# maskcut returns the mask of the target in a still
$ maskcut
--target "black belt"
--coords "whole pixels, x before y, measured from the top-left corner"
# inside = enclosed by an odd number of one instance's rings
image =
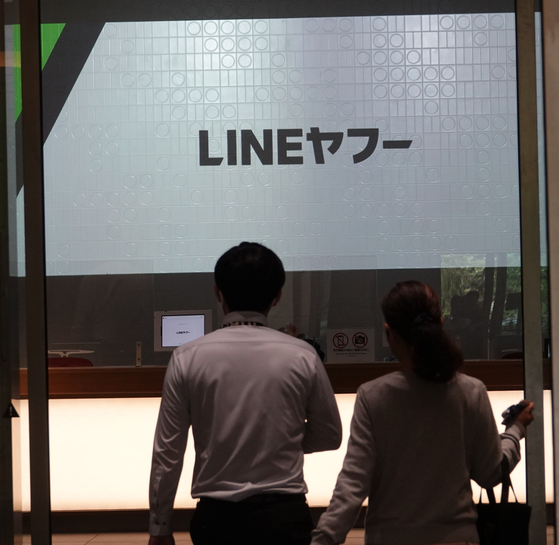
[[[200,502],[206,503],[225,504],[248,505],[268,505],[291,502],[305,502],[306,498],[305,494],[275,493],[264,493],[250,496],[237,502],[229,500],[218,499],[210,497],[201,497]]]

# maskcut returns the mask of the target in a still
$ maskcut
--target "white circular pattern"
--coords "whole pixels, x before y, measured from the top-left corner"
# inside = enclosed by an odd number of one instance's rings
[[[394,240],[394,247],[399,251],[403,251],[407,246],[407,242],[405,238],[403,237],[396,237]]]
[[[436,168],[432,168],[427,170],[426,175],[427,180],[431,181],[432,182],[438,181],[439,177],[439,172]]]
[[[479,180],[486,181],[490,179],[490,170],[484,167],[478,170],[478,174],[477,175]]]
[[[411,242],[412,247],[416,250],[420,250],[423,248],[424,244],[423,238],[419,237],[414,237]]]
[[[102,133],[102,130],[100,126],[96,125],[92,125],[89,129],[89,136],[92,138],[97,138],[101,137]]]
[[[109,57],[104,61],[104,65],[107,70],[111,71],[115,70],[118,66],[118,60],[113,57]]]
[[[386,221],[382,220],[377,223],[377,229],[379,233],[383,234],[387,234],[390,230],[390,225],[388,221]]]
[[[390,247],[390,243],[389,239],[385,237],[382,237],[378,239],[377,244],[378,248],[382,251],[387,251]]]
[[[504,184],[499,184],[495,186],[494,192],[497,197],[502,198],[506,197],[507,193],[507,188]]]
[[[376,97],[381,99],[386,97],[388,93],[388,88],[384,85],[375,85],[374,88],[374,94]]]
[[[368,187],[362,187],[359,192],[359,196],[361,200],[369,200],[372,198],[373,194],[372,190]]]
[[[442,16],[439,22],[440,26],[445,30],[448,30],[454,27],[454,22],[453,18],[448,16],[444,16],[443,18]]]
[[[488,152],[484,151],[480,151],[477,155],[477,162],[481,164],[485,164],[489,163],[490,159],[490,156]]]
[[[343,199],[347,201],[353,200],[355,197],[355,190],[351,187],[347,187],[343,189],[342,195]]]
[[[249,68],[252,64],[252,57],[249,55],[245,54],[238,56],[238,62],[240,67],[245,68]]]
[[[86,131],[84,127],[80,125],[77,125],[72,128],[72,134],[75,138],[79,139],[84,137],[86,133]]]
[[[157,136],[161,137],[165,137],[168,136],[170,129],[168,125],[164,123],[160,123],[162,124],[158,124],[156,128],[156,132]]]
[[[467,148],[471,147],[473,145],[473,141],[472,137],[468,134],[463,134],[462,136],[461,134],[459,141],[461,146]]]
[[[107,219],[112,223],[114,223],[120,220],[120,213],[118,209],[116,208],[111,208],[107,213]]]
[[[442,124],[443,129],[450,131],[454,129],[456,125],[454,119],[450,117],[447,117],[443,119]]]
[[[271,235],[272,229],[269,223],[263,223],[259,224],[258,231],[260,236],[264,236],[266,237]]]
[[[389,214],[390,213],[390,209],[388,205],[385,203],[381,204],[377,207],[377,214],[381,217],[383,217]]]
[[[433,67],[429,67],[425,69],[424,74],[425,79],[430,80],[434,80],[438,78],[438,70]]]
[[[97,206],[101,205],[103,201],[103,197],[101,193],[93,193],[90,197],[90,201],[93,206]]]
[[[419,51],[416,50],[412,50],[408,52],[407,57],[408,62],[412,64],[416,64],[420,62],[421,60],[421,55]]]
[[[230,206],[225,209],[224,214],[227,219],[232,220],[236,219],[238,214],[237,209],[234,207]]]
[[[488,37],[487,39],[487,34],[484,32],[479,32],[475,34],[474,39],[475,44],[479,46],[483,46],[487,43]]]
[[[401,81],[404,77],[404,73],[402,69],[400,68],[395,68],[391,70],[390,74],[393,81]]]
[[[232,203],[236,202],[238,197],[237,196],[237,192],[232,189],[230,189],[225,192],[224,197],[227,202]]]
[[[403,36],[400,34],[391,34],[390,37],[390,44],[392,47],[399,48],[403,46],[404,40]]]
[[[310,224],[309,230],[312,235],[317,236],[321,234],[322,232],[322,226],[320,222],[315,221]]]
[[[74,197],[73,201],[76,206],[82,206],[86,204],[87,202],[87,198],[85,194],[83,193],[78,193],[74,195]]]
[[[125,245],[125,251],[126,255],[131,256],[133,256],[137,254],[138,249],[136,244],[131,242],[130,242]]]
[[[416,233],[420,233],[423,232],[424,224],[423,220],[416,219],[411,222],[411,228],[412,232]]]
[[[494,15],[493,17],[492,15],[490,22],[492,27],[495,28],[501,28],[504,24],[504,20],[502,16],[498,15]]]
[[[415,81],[419,80],[421,77],[421,71],[417,68],[413,67],[415,68],[410,68],[407,73],[408,80]]]
[[[261,34],[262,34],[268,31],[268,25],[265,21],[261,20],[260,20],[255,23],[254,28],[255,32]]]
[[[417,152],[413,152],[409,157],[409,162],[414,165],[418,165],[422,163],[423,158],[421,154]]]
[[[155,97],[156,101],[160,103],[164,103],[168,101],[169,97],[169,95],[167,91],[163,90],[160,90],[156,92]]]
[[[310,32],[315,32],[319,29],[319,25],[317,21],[315,19],[311,19],[306,21],[305,26],[306,30]]]
[[[185,255],[188,250],[188,246],[185,241],[181,241],[175,244],[175,250],[176,254],[181,255]]]
[[[336,97],[337,93],[337,92],[336,88],[332,86],[329,86],[324,89],[323,93],[325,97],[326,98],[330,100],[334,99]]]
[[[356,212],[356,209],[354,205],[348,204],[343,207],[343,213],[346,218],[350,218],[355,216]]]
[[[387,78],[387,72],[384,68],[380,68],[375,70],[373,75],[375,80],[381,82],[386,80]]]
[[[439,249],[441,245],[441,241],[439,237],[437,237],[433,236],[428,239],[428,246],[433,250]]]
[[[253,184],[254,182],[254,175],[249,172],[245,172],[247,173],[243,173],[241,177],[241,181],[244,185],[249,186]]]
[[[93,172],[100,172],[103,168],[103,163],[100,159],[95,159],[90,162],[90,170]]]
[[[140,179],[140,185],[144,188],[148,188],[152,186],[153,184],[153,179],[151,175],[147,174],[144,174]]]
[[[193,22],[188,25],[187,30],[190,35],[194,35],[194,36],[199,34],[201,30],[201,28],[200,24],[196,22]]]
[[[440,230],[440,222],[437,220],[430,220],[428,224],[428,229],[433,233],[438,233]]]
[[[388,164],[389,160],[388,156],[385,152],[381,152],[376,154],[375,155],[375,162],[380,166],[385,166]]]
[[[390,55],[390,59],[392,64],[401,64],[404,60],[404,56],[402,52],[400,51],[393,51]]]
[[[336,26],[335,22],[331,19],[325,19],[322,24],[322,28],[327,32],[331,32],[335,30]]]
[[[215,106],[210,106],[206,108],[206,116],[210,119],[216,119],[219,115],[219,109]]]
[[[373,212],[373,210],[372,206],[368,204],[365,204],[360,207],[360,213],[361,217],[367,218],[371,216]]]
[[[223,117],[229,119],[230,119],[236,116],[237,112],[235,107],[231,105],[228,105],[223,108]]]
[[[157,215],[159,220],[162,221],[168,221],[171,217],[171,212],[169,208],[163,207],[158,210]]]
[[[504,117],[500,116],[495,116],[492,121],[493,127],[497,130],[503,130],[506,128],[507,124],[506,120]]]
[[[396,98],[400,98],[404,95],[405,91],[403,86],[399,85],[392,85],[391,88],[390,92],[392,97]]]
[[[133,75],[128,73],[123,75],[122,74],[121,80],[122,84],[126,87],[131,87],[135,84],[135,79]]]
[[[480,214],[485,215],[489,215],[491,212],[491,206],[489,202],[487,201],[482,201],[478,206],[478,210]]]
[[[394,205],[393,209],[396,216],[401,217],[405,215],[406,213],[406,206],[402,203],[398,203]]]
[[[452,80],[455,76],[455,69],[450,66],[446,66],[441,69],[441,77],[446,80]]]
[[[138,81],[141,86],[146,87],[150,85],[152,81],[152,78],[150,74],[144,73],[139,76]]]
[[[285,63],[285,56],[279,53],[275,54],[272,58],[272,64],[277,67],[282,67]]]
[[[185,82],[185,78],[184,74],[180,73],[174,73],[171,79],[173,85],[179,86],[183,86]]]
[[[353,46],[353,39],[348,35],[344,35],[340,38],[339,42],[341,47],[345,49],[347,49]]]
[[[218,27],[216,23],[212,21],[205,23],[204,28],[204,33],[207,35],[212,35],[217,33],[218,29]],[[240,29],[240,24],[239,27]]]
[[[173,108],[172,112],[173,118],[179,120],[184,118],[186,114],[186,110],[182,107],[178,106],[178,107]]]
[[[490,142],[490,138],[487,134],[483,133],[478,135],[476,138],[476,145],[480,147],[485,147],[489,146]]]
[[[221,32],[224,34],[230,34],[234,32],[235,28],[235,26],[232,21],[226,21],[221,24]]]
[[[503,218],[498,218],[495,224],[497,231],[504,232],[508,229],[508,224],[507,220]]]
[[[357,62],[361,65],[365,65],[369,64],[370,60],[370,56],[368,53],[364,52],[359,52],[357,55]]]
[[[266,101],[269,97],[269,93],[268,89],[261,87],[256,90],[256,98],[261,101]]]
[[[294,172],[291,176],[292,182],[297,185],[301,185],[304,181],[304,176],[302,172]]]
[[[188,232],[188,230],[186,226],[182,224],[180,224],[175,227],[175,235],[179,238],[183,238],[187,236]]]
[[[472,121],[470,118],[466,117],[462,117],[459,121],[459,128],[463,130],[470,130],[472,126]]]
[[[252,219],[254,216],[254,208],[249,206],[245,206],[241,211],[241,214],[244,219]]]
[[[141,197],[140,197],[142,204],[147,205],[153,202],[154,198],[153,193],[148,191],[146,191],[141,193]]]
[[[436,102],[432,101],[427,101],[425,105],[425,112],[432,115],[438,112],[438,105]]]
[[[234,67],[236,62],[235,58],[231,55],[223,55],[221,59],[221,63],[223,67],[228,69]]]
[[[433,84],[429,84],[425,86],[424,91],[425,95],[431,98],[433,98],[437,96],[439,91],[437,86]]]
[[[479,15],[475,17],[474,22],[475,27],[479,29],[485,28],[487,25],[487,20],[485,16]]]
[[[470,27],[470,18],[466,16],[462,16],[457,19],[457,26],[462,30],[466,29]]]
[[[115,225],[113,225],[107,228],[107,235],[109,239],[114,240],[120,239],[121,233],[121,231],[119,227]]]
[[[137,198],[137,194],[134,192],[128,192],[124,194],[123,200],[126,205],[130,206],[136,203]]]
[[[89,149],[89,153],[93,155],[98,155],[102,154],[103,150],[101,143],[97,142],[95,142],[90,144]]]
[[[493,140],[494,145],[498,147],[503,147],[507,144],[507,139],[503,134],[499,133],[494,135]]]
[[[474,191],[472,186],[467,184],[463,185],[460,191],[461,194],[463,198],[469,199],[474,196]]]
[[[60,126],[57,126],[54,132],[55,132],[55,136],[60,139],[68,138],[69,132],[67,127],[63,125],[58,125]]]
[[[444,97],[448,98],[454,96],[456,92],[455,88],[453,84],[444,84],[441,89],[441,92]]]
[[[124,212],[124,217],[127,222],[132,222],[136,220],[137,216],[136,210],[132,208],[127,208]]]
[[[170,166],[170,162],[168,158],[166,157],[160,157],[156,162],[157,168],[160,170],[167,170]]]
[[[283,101],[286,97],[286,92],[284,88],[280,87],[275,87],[272,93],[274,99],[278,101]]]
[[[387,42],[387,40],[385,36],[381,34],[376,34],[373,39],[373,43],[375,47],[380,48],[382,48],[386,46]]]
[[[260,172],[258,175],[258,181],[261,185],[265,186],[269,185],[271,181],[271,177],[269,173],[267,172]]]
[[[413,85],[409,85],[407,91],[409,96],[413,98],[417,98],[421,96],[422,91],[420,86],[416,84],[411,84]]]
[[[204,195],[202,191],[196,190],[191,193],[191,199],[193,203],[199,204],[203,201],[204,197]]]
[[[403,186],[399,186],[394,189],[394,197],[397,199],[401,199],[405,198],[406,194],[406,190]]]

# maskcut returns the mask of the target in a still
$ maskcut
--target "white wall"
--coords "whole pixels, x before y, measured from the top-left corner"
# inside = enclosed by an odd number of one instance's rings
[[[148,509],[148,484],[152,443],[159,404],[159,398],[136,399],[83,399],[50,401],[51,489],[52,510],[143,509]],[[311,506],[324,506],[328,504],[346,448],[355,395],[337,395],[344,428],[344,438],[342,446],[338,451],[308,455],[305,461],[305,477],[309,487],[308,499]],[[548,503],[553,501],[551,428],[551,394],[546,391],[545,402],[545,416],[546,492]],[[183,508],[194,507],[195,501],[190,497],[191,475],[194,461],[192,440],[190,439],[175,507]],[[490,396],[497,421],[501,421],[500,414],[504,409],[522,398],[522,392],[491,392]],[[30,511],[29,485],[29,450],[28,437],[22,437],[23,497],[23,510]],[[522,461],[513,474],[513,483],[520,502],[525,500],[525,469]],[[22,429],[28,429],[28,402],[21,402]],[[477,502],[479,488],[475,487],[474,496]]]

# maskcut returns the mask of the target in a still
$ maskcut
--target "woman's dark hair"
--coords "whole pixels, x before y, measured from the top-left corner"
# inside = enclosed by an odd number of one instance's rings
[[[283,286],[285,282],[285,273],[283,265],[280,259],[273,251],[258,243],[242,242],[241,244],[232,248],[223,254],[216,263],[214,274],[215,283],[221,292],[231,311],[248,311],[267,312]]]
[[[463,362],[462,354],[443,329],[440,303],[438,295],[432,288],[418,281],[399,282],[384,298],[381,305],[385,320],[389,327],[395,331],[408,343],[412,346],[412,363],[415,374],[423,379],[434,382],[447,382],[453,378],[457,370]]]

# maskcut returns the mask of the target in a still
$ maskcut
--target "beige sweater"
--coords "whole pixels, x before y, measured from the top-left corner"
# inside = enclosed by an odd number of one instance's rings
[[[470,478],[483,487],[492,487],[501,481],[500,464],[504,453],[513,469],[520,459],[520,440],[526,435],[522,425],[514,424],[499,436],[485,386],[477,379],[459,373],[449,384],[432,383],[420,379],[411,372],[396,372],[365,384],[358,390],[347,453],[327,512],[322,516],[314,533],[313,545],[336,545],[344,542],[347,532],[352,528],[364,499],[370,497],[366,520],[366,545],[417,545],[466,541],[477,543],[476,512],[472,497]]]

